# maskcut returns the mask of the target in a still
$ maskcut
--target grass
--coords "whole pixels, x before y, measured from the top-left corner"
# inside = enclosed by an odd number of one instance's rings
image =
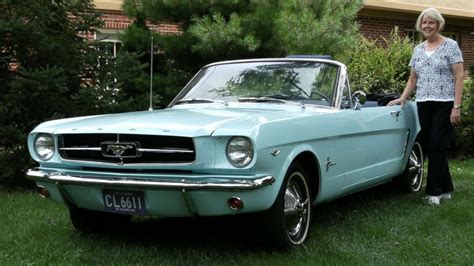
[[[66,207],[41,198],[32,192],[12,192],[0,191],[0,265],[35,264],[106,264],[110,265],[135,264],[186,265],[190,264],[249,265],[262,264],[266,265],[367,264],[451,264],[472,265],[474,254],[474,180],[474,158],[463,161],[451,161],[451,167],[456,190],[452,201],[442,202],[441,206],[429,206],[422,201],[422,195],[403,195],[392,191],[390,187],[379,187],[315,207],[310,237],[303,247],[287,252],[273,252],[263,249],[252,237],[251,230],[242,226],[238,219],[223,218],[189,219],[137,219],[125,231],[114,231],[97,234],[84,234],[75,231],[70,223]]]

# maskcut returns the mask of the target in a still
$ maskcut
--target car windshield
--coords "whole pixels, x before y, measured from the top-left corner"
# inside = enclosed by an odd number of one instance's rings
[[[243,102],[260,102],[280,104],[293,103],[313,104],[327,106],[331,106],[337,77],[338,67],[330,63],[301,61],[263,61],[237,62],[214,65],[202,69],[184,89],[182,93],[174,100],[174,104],[214,103]]]

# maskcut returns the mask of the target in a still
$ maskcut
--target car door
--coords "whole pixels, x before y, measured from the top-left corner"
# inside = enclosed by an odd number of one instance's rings
[[[378,106],[370,107],[362,105],[360,108],[354,108],[354,104],[350,104],[352,108],[341,109],[346,125],[346,130],[343,137],[346,149],[345,152],[350,154],[344,164],[345,169],[344,182],[344,189],[354,190],[384,181],[399,171],[405,150],[409,134],[407,123],[407,116],[403,109],[399,106]],[[347,79],[344,86],[349,86]],[[350,93],[350,89],[348,87],[346,90]]]

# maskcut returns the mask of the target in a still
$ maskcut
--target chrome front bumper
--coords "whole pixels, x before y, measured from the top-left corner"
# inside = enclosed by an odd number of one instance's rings
[[[128,177],[116,177],[112,176],[107,178],[88,175],[65,174],[58,171],[46,171],[35,168],[28,170],[26,174],[29,179],[36,181],[45,181],[63,185],[83,185],[87,186],[96,185],[100,185],[112,187],[128,187],[145,188],[168,189],[191,190],[219,190],[242,191],[253,190],[272,185],[275,181],[274,176],[266,176],[248,179],[247,178],[237,179],[225,178],[212,176],[205,178],[210,181],[201,181],[202,177],[198,180],[191,178],[182,178],[178,180],[165,180],[147,179]]]

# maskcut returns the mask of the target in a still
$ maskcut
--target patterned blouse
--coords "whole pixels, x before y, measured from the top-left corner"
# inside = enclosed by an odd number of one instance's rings
[[[457,42],[449,38],[445,38],[444,42],[429,56],[425,52],[425,42],[421,43],[415,47],[409,66],[413,68],[416,74],[416,102],[431,101],[454,101],[455,81],[451,66],[452,64],[461,63],[463,62],[462,54]]]

